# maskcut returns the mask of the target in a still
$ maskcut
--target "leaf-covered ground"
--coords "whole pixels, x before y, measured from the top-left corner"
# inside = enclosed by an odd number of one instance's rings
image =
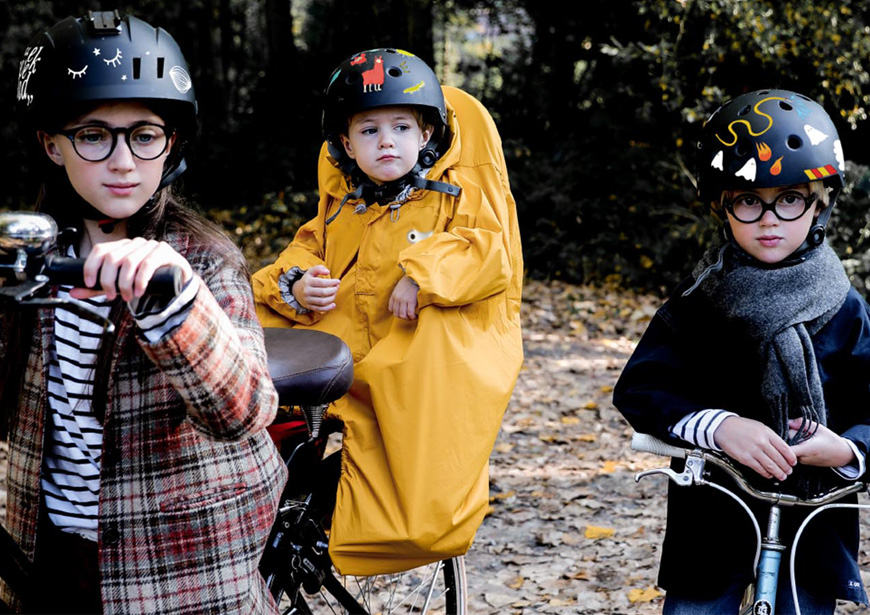
[[[648,615],[660,612],[662,595],[655,584],[659,547],[664,527],[665,478],[653,477],[636,484],[634,477],[639,470],[662,466],[666,460],[629,450],[631,430],[611,403],[612,390],[621,369],[657,307],[659,299],[612,289],[526,282],[523,310],[525,361],[491,459],[491,510],[466,558],[471,615],[535,613],[618,614]],[[0,520],[5,519],[5,449],[0,445]],[[862,536],[870,536],[870,512],[863,512]],[[862,548],[861,563],[870,567],[870,555]],[[860,612],[852,606],[841,606],[837,613]],[[870,572],[863,578],[870,587]]]

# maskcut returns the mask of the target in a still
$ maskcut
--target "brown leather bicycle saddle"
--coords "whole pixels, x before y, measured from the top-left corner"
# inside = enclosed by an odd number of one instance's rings
[[[269,371],[279,396],[279,405],[312,406],[327,404],[343,396],[350,388],[353,378],[353,363],[351,351],[340,338],[324,332],[303,329],[266,327],[264,331]]]

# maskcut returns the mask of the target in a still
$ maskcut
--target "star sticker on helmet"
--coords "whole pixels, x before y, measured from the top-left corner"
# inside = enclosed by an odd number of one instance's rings
[[[99,56],[101,53],[100,49],[95,47],[93,50],[93,55],[95,56]]]

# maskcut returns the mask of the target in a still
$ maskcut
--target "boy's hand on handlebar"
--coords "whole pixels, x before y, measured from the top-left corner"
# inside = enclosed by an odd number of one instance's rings
[[[323,265],[315,265],[309,269],[293,284],[292,293],[301,306],[309,310],[322,313],[332,310],[336,307],[335,301],[339,287],[340,280],[329,277],[331,272]]]
[[[100,243],[93,246],[84,263],[83,275],[87,288],[79,288],[71,290],[71,296],[80,299],[104,294],[110,301],[119,295],[127,302],[144,295],[149,282],[157,269],[164,266],[175,266],[181,269],[184,285],[194,276],[189,262],[165,242],[145,239],[140,237]]]
[[[797,462],[797,456],[781,437],[761,422],[737,416],[732,416],[725,419],[715,431],[714,438],[718,446],[731,458],[755,471],[765,478],[783,480],[792,472],[792,468]]]
[[[404,275],[396,285],[391,295],[389,302],[388,309],[395,316],[407,320],[416,320],[417,294],[419,290],[419,286],[408,276]]]
[[[804,430],[814,434],[811,437],[798,444],[791,447],[799,462],[806,465],[824,467],[843,467],[854,461],[854,452],[845,439],[824,426],[816,423],[810,423]],[[793,436],[801,427],[802,419],[791,419],[789,423],[789,435]]]

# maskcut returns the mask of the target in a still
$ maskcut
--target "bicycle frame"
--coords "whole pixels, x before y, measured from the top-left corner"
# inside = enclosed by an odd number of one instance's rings
[[[634,433],[631,445],[632,450],[685,459],[685,469],[679,474],[669,468],[659,468],[640,472],[635,477],[636,482],[649,475],[663,474],[679,486],[708,486],[728,495],[738,503],[750,517],[756,532],[757,545],[754,566],[756,577],[753,599],[739,610],[740,615],[774,615],[782,554],[786,548],[779,539],[781,508],[785,506],[804,506],[817,508],[804,521],[795,536],[789,563],[791,591],[797,615],[801,615],[794,572],[795,555],[801,534],[810,520],[823,511],[835,508],[870,508],[868,504],[843,504],[835,501],[854,493],[866,492],[869,486],[865,483],[857,482],[809,499],[803,499],[790,494],[759,491],[748,483],[742,474],[728,458],[715,452],[698,448],[688,449],[671,445],[647,434]],[[770,504],[766,533],[762,540],[758,521],[747,505],[733,491],[707,479],[708,474],[705,469],[707,463],[717,466],[730,476],[741,490],[756,499]]]

